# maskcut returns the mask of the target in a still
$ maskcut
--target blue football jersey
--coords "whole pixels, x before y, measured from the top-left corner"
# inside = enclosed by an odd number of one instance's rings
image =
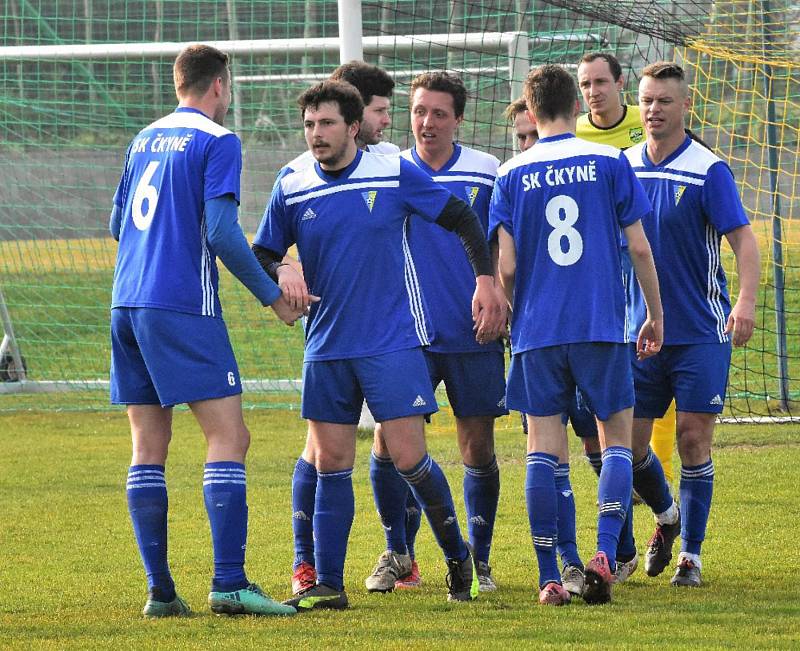
[[[731,309],[726,278],[721,262],[721,236],[748,223],[732,173],[727,164],[711,151],[687,136],[683,144],[671,155],[657,166],[649,161],[644,142],[629,149],[625,153],[652,203],[653,213],[643,220],[643,227],[650,242],[658,274],[664,314],[664,343],[668,345],[725,342],[730,338],[723,332]],[[644,321],[643,305],[638,300],[631,324],[634,328]],[[632,288],[640,292],[637,282]]]
[[[635,223],[650,211],[650,205],[627,160],[618,148],[577,139],[572,133],[540,139],[533,147],[500,166],[490,209],[490,233],[501,226],[513,237],[516,250],[516,267],[512,330],[512,347],[515,353],[555,345],[586,342],[627,343],[626,302],[621,263],[620,229]]]
[[[208,200],[230,194],[238,201],[240,193],[241,145],[237,136],[195,109],[179,107],[175,112],[151,124],[140,132],[128,147],[123,174],[113,201],[121,210],[121,227],[112,294],[112,307],[145,307],[166,309],[208,316],[218,316],[222,313],[218,295],[218,272],[214,252],[206,240],[204,205]]]
[[[311,307],[306,334],[305,360],[312,361],[366,357],[430,344],[430,335],[414,261],[409,248],[404,223],[412,213],[432,222],[437,218],[449,199],[450,193],[413,165],[397,156],[384,156],[358,150],[353,162],[337,177],[326,174],[317,163],[284,176],[277,182],[254,242],[282,256],[293,243],[297,245],[309,291],[322,299]]]
[[[435,225],[421,220],[409,220],[408,225],[408,237],[428,313],[433,327],[434,335],[429,349],[434,352],[447,353],[476,352],[495,352],[503,349],[499,341],[485,345],[477,344],[473,327],[471,305],[475,287],[475,277],[467,255],[458,236]],[[453,155],[441,169],[434,171],[418,155],[414,148],[402,152],[402,156],[412,162],[458,198],[468,203],[480,220],[485,233],[488,228],[489,204],[500,160],[488,154],[456,144]]]

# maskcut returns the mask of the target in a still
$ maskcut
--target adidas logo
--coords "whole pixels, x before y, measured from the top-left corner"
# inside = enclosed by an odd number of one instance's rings
[[[488,524],[486,520],[481,516],[477,515],[470,518],[469,521],[472,524],[480,526],[488,526]]]
[[[570,490],[565,490],[561,492],[561,493],[563,497],[568,498],[572,493],[572,491]]]
[[[504,408],[505,408],[506,404],[506,400],[505,396],[498,401],[497,406],[497,407]]]
[[[425,400],[419,395],[418,395],[412,404],[412,407],[419,407],[424,406],[427,404]]]
[[[292,518],[295,519],[306,521],[310,521],[310,519],[302,510],[298,510],[300,511],[297,511],[292,514]]]
[[[383,527],[387,532],[392,530],[392,525],[387,525],[383,523],[382,524]]]
[[[301,221],[303,221],[313,219],[317,217],[316,213],[310,208],[308,208],[303,214]]]
[[[709,404],[711,405],[715,405],[720,406],[718,405],[723,405],[723,401],[720,396],[721,395],[717,394],[710,400]]]
[[[444,520],[443,525],[447,526],[451,525],[456,522],[456,517],[454,516],[449,516],[448,518]]]

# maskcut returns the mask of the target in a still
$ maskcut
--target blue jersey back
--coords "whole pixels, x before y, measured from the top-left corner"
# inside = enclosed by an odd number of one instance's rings
[[[404,226],[407,217],[413,213],[432,222],[437,218],[451,195],[413,165],[397,156],[384,156],[358,150],[353,162],[336,178],[327,174],[316,164],[285,175],[277,182],[254,242],[282,256],[292,244],[297,244],[308,289],[322,300],[312,306],[308,321],[305,360],[312,361],[366,357],[429,344],[430,334],[424,311],[414,260],[411,255]]]
[[[606,342],[623,343],[627,341],[626,304],[621,264],[620,230],[640,219],[650,211],[650,205],[627,160],[617,148],[581,140],[570,134],[541,138],[533,147],[500,166],[490,209],[490,232],[501,226],[513,237],[516,250],[516,267],[512,330],[512,347],[515,353],[554,345],[585,342]]]
[[[124,171],[113,201],[122,213],[119,243],[112,295],[112,307],[151,307],[209,316],[218,316],[222,313],[218,295],[218,273],[214,252],[206,240],[204,201],[230,194],[240,200],[241,146],[237,136],[195,109],[179,107],[175,112],[149,125],[136,136],[127,151]]]
[[[430,347],[430,351],[445,353],[478,352],[493,352],[503,349],[499,342],[483,345],[477,343],[473,329],[471,302],[475,287],[475,277],[467,255],[458,236],[435,225],[419,220],[408,222],[408,238],[434,333]],[[434,171],[417,154],[415,149],[406,150],[400,155],[412,162],[458,198],[468,203],[479,218],[485,233],[488,228],[488,209],[499,162],[494,156],[456,144],[453,155],[440,170]]]
[[[720,252],[721,236],[748,223],[733,176],[728,166],[711,151],[687,136],[683,144],[671,155],[658,165],[653,165],[647,156],[645,143],[636,145],[625,152],[637,176],[647,192],[653,207],[653,214],[642,220],[644,229],[650,242],[658,274],[664,314],[664,343],[669,345],[682,344],[726,342],[729,337],[724,331],[731,307]],[[643,323],[644,311],[640,301],[633,304],[637,309],[631,320],[634,327]],[[634,284],[633,289],[639,291],[638,284]]]

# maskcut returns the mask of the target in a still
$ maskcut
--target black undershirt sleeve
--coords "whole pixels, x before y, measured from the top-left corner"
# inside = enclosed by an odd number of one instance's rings
[[[277,268],[283,264],[282,261],[283,257],[271,250],[254,243],[251,247],[254,254],[264,271],[276,282],[278,281],[277,274]]]
[[[479,218],[465,202],[452,195],[435,221],[438,225],[458,235],[462,242],[476,277],[480,275],[486,275],[493,276],[493,268],[489,248]]]

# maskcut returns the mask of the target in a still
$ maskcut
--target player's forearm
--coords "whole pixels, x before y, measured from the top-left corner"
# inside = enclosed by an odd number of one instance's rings
[[[114,203],[109,219],[109,230],[112,236],[115,240],[119,241],[121,228],[122,210]]]
[[[236,218],[237,208],[236,202],[231,198],[219,198],[206,202],[207,239],[216,254],[232,274],[264,305],[270,305],[281,296],[281,289],[265,274],[258,261],[253,254]]]
[[[453,196],[449,200],[436,220],[436,223],[447,230],[454,232],[460,238],[476,277],[483,275],[494,276],[494,271],[485,233],[476,214],[472,211],[466,203]]]
[[[515,282],[516,255],[514,241],[510,234],[501,226],[497,230],[497,234],[498,238],[496,267],[499,280],[503,288],[508,305],[512,308]]]
[[[743,226],[726,235],[735,256],[739,281],[738,301],[745,301],[754,305],[756,300],[760,278],[760,255],[757,242],[750,226]]]
[[[276,282],[278,281],[278,268],[284,264],[287,264],[278,253],[254,243],[251,248],[257,260],[264,271]]]
[[[658,279],[651,251],[648,246],[646,250],[629,248],[632,264],[643,294],[649,318],[652,320],[663,321],[663,312],[660,294]]]

